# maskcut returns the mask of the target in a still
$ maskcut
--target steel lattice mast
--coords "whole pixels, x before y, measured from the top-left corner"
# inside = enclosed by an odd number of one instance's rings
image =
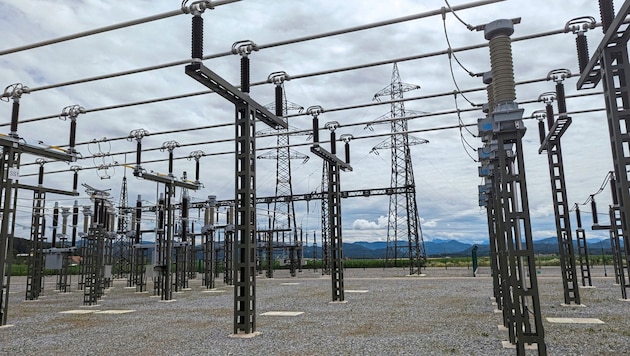
[[[123,278],[125,273],[130,273],[131,262],[131,248],[132,242],[127,234],[129,230],[130,214],[128,199],[128,191],[126,174],[122,178],[122,183],[118,209],[118,222],[116,240],[114,243],[114,264],[115,268],[114,273],[119,278]]]
[[[394,63],[390,85],[382,89],[374,95],[374,101],[383,96],[389,96],[392,101],[391,108],[388,119],[391,119],[391,138],[373,147],[373,151],[390,148],[391,152],[391,188],[410,187],[412,191],[401,194],[394,194],[390,196],[389,207],[386,258],[386,265],[393,258],[395,266],[400,255],[399,251],[406,246],[399,246],[399,239],[407,238],[408,256],[410,260],[410,274],[420,273],[420,268],[426,256],[417,206],[413,168],[409,146],[426,143],[429,141],[408,136],[408,124],[403,100],[404,92],[419,89],[417,85],[402,83],[396,62]]]

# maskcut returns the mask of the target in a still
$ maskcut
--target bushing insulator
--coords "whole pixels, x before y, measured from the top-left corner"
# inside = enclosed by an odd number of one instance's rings
[[[550,130],[554,123],[554,114],[553,107],[550,102],[548,102],[545,108],[546,109],[547,125]]]
[[[245,93],[249,93],[250,91],[250,65],[249,58],[246,56],[242,56],[241,59],[241,91]]]
[[[601,20],[602,24],[602,30],[604,34],[607,32],[615,17],[614,10],[614,5],[612,0],[599,0],[599,4]]]
[[[578,62],[580,73],[584,71],[588,63],[590,58],[589,54],[587,36],[583,33],[579,33],[576,38],[576,43]]]
[[[192,52],[191,56],[193,59],[197,59],[201,60],[203,56],[203,18],[198,15],[192,17]]]
[[[489,42],[494,91],[494,98],[495,106],[507,102],[514,102],[516,98],[511,43],[510,38],[504,35],[500,35],[492,38]]]
[[[592,220],[594,225],[598,225],[598,221],[597,206],[595,201],[593,197],[591,195],[591,204]],[[613,195],[614,197],[614,194]]]
[[[275,88],[275,112],[276,116],[281,117],[283,116],[284,109],[283,106],[283,90],[282,85],[276,85]]]
[[[562,82],[558,82],[557,84],[556,82],[556,97],[558,108],[558,113],[560,114],[564,114],[567,112],[564,85]]]
[[[17,137],[17,129],[18,125],[19,109],[20,105],[19,104],[19,100],[14,100],[12,106],[12,113],[10,125],[10,136],[13,137]]]

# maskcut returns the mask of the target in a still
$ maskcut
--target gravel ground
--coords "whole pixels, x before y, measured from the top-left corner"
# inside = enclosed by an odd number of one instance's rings
[[[199,354],[222,355],[242,354],[283,355],[444,355],[514,355],[516,351],[502,348],[502,341],[507,340],[507,332],[497,328],[503,321],[491,303],[492,283],[487,267],[475,279],[468,268],[429,268],[423,277],[407,277],[405,269],[347,269],[344,274],[346,303],[329,303],[332,299],[330,277],[308,269],[291,278],[286,271],[276,271],[274,279],[257,277],[257,304],[256,329],[262,334],[248,339],[229,337],[233,330],[233,289],[219,282],[215,291],[207,291],[199,278],[190,281],[191,290],[173,294],[176,301],[165,303],[147,293],[135,293],[135,289],[127,289],[125,280],[117,280],[96,307],[84,307],[82,291],[61,294],[53,290],[54,278],[47,278],[43,297],[36,301],[24,301],[25,277],[12,277],[9,311],[9,327],[0,328],[0,355],[195,355]],[[559,268],[543,267],[538,276],[547,350],[550,355],[620,355],[630,353],[630,301],[621,301],[620,287],[614,284],[614,277],[604,277],[601,267],[592,270],[594,288],[580,289],[583,307],[563,307],[562,286]],[[547,322],[547,317],[582,318],[598,318],[605,324],[560,324]],[[304,312],[297,316],[268,316],[260,314],[272,311]],[[123,314],[96,313],[96,311],[133,310]],[[85,314],[60,313],[70,310],[92,311]]]

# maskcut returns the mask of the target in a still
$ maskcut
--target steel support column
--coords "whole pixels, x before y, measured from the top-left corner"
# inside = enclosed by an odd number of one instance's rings
[[[627,44],[630,37],[630,26],[625,20],[630,13],[630,1],[625,1],[621,8],[613,20],[605,19],[604,37],[580,76],[577,85],[577,89],[590,88],[596,87],[601,79],[602,82],[606,108],[615,179],[615,192],[614,197],[618,201],[611,211],[611,228],[616,236],[623,239],[623,246],[619,250],[620,285],[623,299],[627,299],[627,291],[630,286],[630,219],[630,183],[627,178],[630,167],[630,113],[630,63]],[[600,6],[611,6],[603,10],[602,14],[614,13],[611,2],[600,1]]]
[[[255,190],[255,125],[253,109],[246,102],[236,106],[236,195],[235,220],[235,243],[233,263],[234,267],[234,334],[244,333],[248,334],[256,332],[256,275],[255,270],[256,244],[255,229],[256,225]]]
[[[571,118],[566,116],[566,113],[561,113],[559,118],[554,122],[552,118],[548,118],[548,123],[553,123],[549,128],[549,132],[546,136],[538,150],[539,154],[546,150],[547,153],[548,165],[551,182],[551,188],[560,261],[563,285],[564,297],[564,303],[569,304],[573,303],[580,304],[580,300],[579,289],[576,272],[574,250],[570,224],[569,207],[567,200],[567,196],[561,145],[561,137],[571,123]]]
[[[591,276],[590,263],[587,244],[585,231],[582,226],[580,210],[578,204],[575,204],[575,210],[577,223],[576,236],[581,276],[582,286],[592,286]]]
[[[2,164],[0,174],[2,181],[1,192],[2,196],[0,200],[2,216],[0,227],[0,279],[1,283],[0,288],[0,326],[7,325],[7,320],[10,284],[12,260],[13,254],[13,237],[17,198],[17,184],[18,174],[17,170],[20,162],[20,151],[16,142],[14,145],[3,145],[2,152]]]

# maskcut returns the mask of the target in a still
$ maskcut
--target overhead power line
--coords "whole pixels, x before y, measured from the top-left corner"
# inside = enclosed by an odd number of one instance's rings
[[[185,13],[181,7],[180,9],[171,11],[121,23],[106,26],[95,29],[77,33],[49,40],[39,42],[14,48],[0,51],[0,56],[37,48],[54,44],[72,40],[93,35],[146,23],[171,17]],[[211,4],[210,8],[240,1],[242,0],[217,0],[208,2]]]
[[[259,50],[303,42],[365,30],[404,22],[443,14],[443,9],[435,10],[373,23],[308,36],[265,44],[258,45]],[[46,90],[66,86],[95,81],[145,72],[162,69],[184,64],[189,64],[191,59],[186,59],[130,70],[75,80],[54,84],[30,88],[30,92]],[[506,0],[482,0],[452,7],[454,11],[472,8],[504,1]],[[232,55],[231,50],[214,54],[203,56],[202,60],[212,59]]]
[[[437,131],[452,129],[459,129],[463,127],[476,127],[477,122],[465,124],[461,123],[453,125],[411,130],[403,132],[409,134]],[[288,145],[271,147],[257,148],[256,151],[263,151],[274,150],[280,148],[289,148],[310,146],[313,142],[305,142],[301,143],[293,143]],[[439,116],[453,114],[457,114],[457,110],[406,116],[407,119],[414,119],[426,117]],[[389,136],[395,133],[391,132],[373,134],[361,136],[354,136],[353,140],[368,139]],[[206,145],[216,143],[222,143],[230,141],[232,139],[219,139],[221,140],[190,143],[180,145],[186,147],[201,145]],[[573,115],[604,111],[606,108],[591,109],[572,111],[565,113],[568,115]],[[225,151],[209,153],[204,153],[203,157],[218,156],[223,155],[234,154],[233,150]],[[363,126],[374,121],[359,122],[344,124],[343,127]],[[152,163],[167,162],[168,158],[143,161],[141,163],[144,165]],[[119,152],[108,154],[112,156],[136,153],[130,149],[129,151]],[[476,108],[460,109],[459,112],[465,112],[478,111],[477,107]],[[72,172],[67,170],[47,171],[46,174],[57,173]],[[125,166],[125,163],[114,163],[109,167],[120,167]],[[537,119],[537,117],[531,115],[523,117],[524,120]],[[143,152],[160,150],[158,147],[154,148],[143,149]],[[189,159],[189,156],[175,157],[175,160]],[[20,175],[20,177],[36,176],[37,173]],[[99,167],[85,167],[81,170],[99,169]],[[302,132],[307,133],[311,129],[307,129],[300,131],[296,131],[296,133]],[[329,140],[320,140],[320,144],[329,143]],[[523,103],[534,103],[538,100],[531,100]],[[35,163],[26,163],[21,166],[31,165]],[[82,159],[90,159],[95,157],[90,156]],[[263,136],[272,136],[275,134],[267,134]]]
[[[386,105],[402,101],[421,100],[453,95],[453,92],[440,93],[394,100],[367,103],[336,108],[326,109],[326,113],[370,107],[378,105]],[[212,125],[208,125],[171,130],[167,130],[156,132],[152,132],[150,136],[153,136],[218,128],[233,126],[234,122],[227,122]],[[458,115],[465,112],[477,111],[478,108],[461,109],[457,108],[452,110],[414,115],[407,116],[408,119],[415,119],[419,118],[454,114]],[[185,146],[194,146],[206,144],[221,143],[231,141],[231,139],[220,139],[222,140],[208,141],[185,144]],[[567,95],[566,99],[597,95],[601,95],[601,92],[592,92]],[[373,120],[360,122],[350,123],[344,123],[344,127],[360,126],[364,126],[373,122]],[[287,132],[271,132],[263,134],[257,135],[257,138],[270,137],[285,134]],[[120,140],[126,140],[129,136],[121,136],[103,140],[99,140],[98,143],[109,142]],[[545,78],[539,78],[516,83],[517,85],[534,83],[548,80]],[[115,153],[108,154],[108,156],[131,154],[136,151],[124,151]],[[291,131],[292,134],[301,133],[307,134],[311,132],[310,129]],[[585,113],[602,110],[603,109],[587,109],[589,110],[575,111],[572,113]],[[75,143],[77,147],[96,143],[93,141]],[[536,103],[538,99],[530,99],[532,100],[521,101],[520,104],[529,104]],[[486,90],[484,88],[474,88],[463,90],[467,92]],[[102,157],[101,155],[83,156],[82,158],[86,159]],[[146,148],[142,151],[153,151],[161,149],[159,146],[154,148]],[[305,114],[292,114],[284,117],[295,117],[302,116]],[[21,164],[23,166],[37,164],[33,162]],[[396,119],[396,118],[382,120],[382,122],[389,122]],[[58,147],[65,147],[68,145],[58,145]]]

